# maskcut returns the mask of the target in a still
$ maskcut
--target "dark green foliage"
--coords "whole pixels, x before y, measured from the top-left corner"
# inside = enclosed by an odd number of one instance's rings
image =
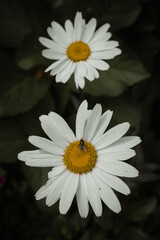
[[[160,177],[160,78],[160,38],[159,0],[104,0],[100,1],[94,0],[67,0],[39,0],[0,0],[0,7],[0,146],[0,174],[5,180],[0,190],[0,239],[9,240],[75,240],[160,240],[159,230],[160,226]],[[47,174],[50,168],[32,168],[17,160],[17,154],[22,151],[35,149],[27,140],[30,135],[46,136],[40,126],[39,116],[54,111],[58,112],[69,124],[74,129],[76,110],[83,99],[87,99],[91,108],[97,103],[101,103],[104,111],[108,109],[113,110],[113,117],[109,127],[122,122],[130,122],[131,126],[128,134],[141,136],[143,143],[136,148],[137,156],[131,162],[140,172],[140,176],[135,179],[124,179],[131,189],[131,195],[127,197],[117,194],[122,206],[122,212],[118,214],[113,213],[104,205],[102,218],[95,217],[91,209],[87,219],[80,219],[75,199],[66,217],[59,214],[58,203],[48,209],[43,201],[35,201],[34,194],[47,181]],[[92,82],[86,81],[85,87],[82,91],[75,88],[75,84],[72,76],[67,84],[55,83],[54,77],[44,73],[45,68],[53,62],[45,59],[41,54],[43,47],[37,39],[41,36],[46,36],[47,28],[53,20],[58,22],[64,26],[64,21],[69,18],[73,21],[76,11],[82,11],[84,18],[88,21],[92,16],[97,18],[98,27],[107,22],[111,24],[111,31],[114,39],[118,39],[122,53],[113,60],[106,61],[111,65],[109,71],[100,71],[100,78]]]

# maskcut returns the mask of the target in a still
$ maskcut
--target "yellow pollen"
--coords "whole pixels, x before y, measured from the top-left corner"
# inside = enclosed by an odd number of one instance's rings
[[[96,163],[97,159],[97,153],[93,145],[90,143],[86,141],[84,141],[84,147],[83,151],[80,147],[80,141],[76,141],[67,146],[65,152],[65,153],[63,157],[63,160],[68,170],[75,173],[80,174],[86,173],[92,170],[94,167]]]
[[[83,61],[87,60],[90,55],[91,52],[89,46],[85,43],[82,41],[77,41],[75,42],[70,44],[67,49],[66,53],[69,59],[70,59],[74,62]]]

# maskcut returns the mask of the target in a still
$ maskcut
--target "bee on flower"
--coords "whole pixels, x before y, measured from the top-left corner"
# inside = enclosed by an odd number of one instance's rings
[[[131,125],[127,122],[120,124],[106,131],[112,116],[112,111],[108,110],[102,114],[102,105],[96,104],[93,110],[88,110],[88,104],[85,99],[79,107],[76,118],[76,133],[74,133],[63,118],[55,112],[51,112],[47,115],[42,115],[40,118],[42,128],[49,138],[49,139],[37,136],[29,136],[29,142],[39,149],[18,153],[19,160],[24,161],[26,165],[34,167],[52,167],[52,169],[48,174],[48,182],[38,190],[35,196],[37,200],[46,198],[46,205],[50,206],[59,200],[59,210],[61,214],[66,214],[70,207],[75,196],[77,201],[78,210],[81,217],[86,218],[89,211],[89,202],[97,218],[102,215],[102,201],[113,211],[117,213],[121,212],[121,205],[113,189],[123,194],[128,195],[130,191],[129,187],[119,177],[138,177],[138,170],[124,161],[131,158],[137,153],[132,148],[141,142],[140,138],[136,136],[124,136]]]

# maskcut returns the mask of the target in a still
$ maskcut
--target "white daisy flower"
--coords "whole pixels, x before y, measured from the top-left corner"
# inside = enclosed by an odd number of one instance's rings
[[[43,56],[49,59],[56,60],[44,72],[52,71],[49,73],[53,76],[56,75],[55,79],[57,83],[58,82],[66,83],[69,79],[73,73],[76,87],[84,88],[86,78],[90,81],[92,81],[100,76],[97,70],[107,70],[110,66],[104,60],[112,59],[121,53],[121,50],[116,47],[120,44],[117,41],[109,40],[111,38],[111,34],[108,30],[110,26],[108,23],[105,24],[97,30],[95,31],[97,23],[97,19],[93,18],[86,24],[80,12],[77,12],[74,21],[74,26],[70,20],[65,20],[65,30],[61,25],[54,21],[51,23],[51,27],[48,28],[47,31],[51,39],[51,40],[40,36],[39,40],[44,46],[49,48],[42,51]]]
[[[37,200],[46,198],[46,205],[50,206],[60,199],[59,210],[61,214],[66,214],[70,207],[75,195],[77,200],[78,209],[81,217],[87,217],[89,210],[89,202],[96,216],[101,216],[102,212],[102,201],[114,212],[119,213],[122,208],[113,190],[115,190],[126,195],[130,194],[130,188],[118,177],[138,177],[138,172],[135,168],[124,161],[132,157],[136,154],[132,148],[141,142],[140,138],[136,136],[128,136],[122,137],[127,131],[130,125],[126,122],[118,125],[105,132],[112,116],[112,111],[109,110],[102,114],[102,108],[100,104],[96,104],[92,111],[87,109],[87,102],[85,99],[79,107],[76,118],[76,134],[74,134],[64,119],[55,112],[51,112],[47,115],[40,116],[41,125],[44,131],[51,140],[37,136],[29,136],[29,142],[40,149],[21,152],[18,156],[19,160],[24,161],[26,165],[36,167],[54,167],[48,174],[49,179],[46,184],[39,189],[35,196]]]

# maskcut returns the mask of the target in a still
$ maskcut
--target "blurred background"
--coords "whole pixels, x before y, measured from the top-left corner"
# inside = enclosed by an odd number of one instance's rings
[[[79,1],[71,0],[0,0],[0,239],[5,240],[15,239],[20,240],[72,240],[160,240],[160,206],[159,202],[160,194],[160,82],[160,21],[158,0],[83,0]],[[45,136],[40,127],[39,116],[50,111],[55,111],[63,116],[73,129],[76,111],[79,105],[83,99],[87,99],[91,108],[97,103],[101,103],[104,111],[109,109],[114,111],[113,118],[109,127],[125,121],[130,122],[131,128],[128,135],[139,135],[142,139],[142,144],[136,147],[137,156],[128,161],[140,171],[140,177],[133,179],[124,179],[131,189],[131,195],[127,196],[116,193],[122,205],[122,210],[120,214],[115,214],[104,205],[102,218],[95,217],[91,209],[87,219],[81,219],[78,213],[75,200],[66,216],[60,215],[58,209],[58,203],[49,208],[45,206],[45,200],[35,201],[34,194],[47,180],[48,168],[34,168],[25,166],[23,162],[17,161],[17,155],[20,151],[34,149],[27,141],[29,135]],[[66,84],[56,84],[53,77],[43,71],[52,62],[40,56],[43,48],[38,40],[39,36],[47,37],[47,28],[53,20],[63,25],[66,19],[73,20],[77,11],[81,11],[87,21],[93,17],[97,18],[98,27],[107,22],[111,24],[110,31],[113,35],[112,39],[119,41],[122,54],[113,60],[108,61],[111,67],[108,71],[100,72],[100,78],[91,83],[87,81],[83,91],[77,91],[73,79]]]

